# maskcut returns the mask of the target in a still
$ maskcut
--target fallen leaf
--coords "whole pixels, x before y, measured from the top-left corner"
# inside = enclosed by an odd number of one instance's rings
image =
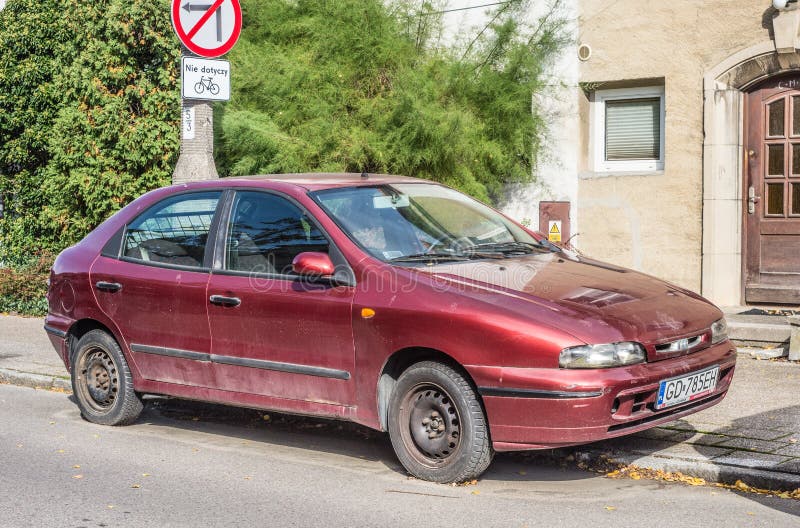
[[[144,473],[143,472],[142,477],[148,477],[151,475],[148,473]]]
[[[271,419],[270,415],[266,414],[265,413],[262,417],[263,420],[266,421],[270,421]]]
[[[526,475],[527,473],[526,471],[522,470],[517,473],[520,475]]]
[[[110,509],[114,509],[115,507],[115,505],[110,504],[106,506],[108,507],[106,508]]]
[[[198,417],[192,417],[192,421],[198,421],[201,419]]]
[[[54,421],[50,421],[49,423],[50,425],[54,425],[55,423]]]
[[[93,438],[98,439],[100,438],[100,435],[96,434],[93,434]]]
[[[77,464],[76,464],[72,466],[72,468],[77,469],[79,469],[81,466]]]
[[[605,509],[609,511],[615,511],[617,508],[613,506],[605,506]]]
[[[74,479],[82,479],[83,477],[83,475],[82,474],[78,474],[71,477]]]
[[[137,489],[141,488],[141,485],[139,484],[133,484],[130,488]]]
[[[60,450],[56,450],[55,452],[61,454],[65,453],[66,452],[62,449],[58,449]]]
[[[244,476],[243,478],[246,480],[250,480],[253,478],[250,476]]]
[[[478,490],[474,490],[470,493],[474,495],[479,495],[480,493],[480,491]]]

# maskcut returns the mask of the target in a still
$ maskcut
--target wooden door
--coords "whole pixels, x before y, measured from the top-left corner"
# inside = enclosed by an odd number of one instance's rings
[[[744,244],[745,300],[749,303],[800,304],[800,77],[784,77],[767,81],[746,96],[745,141],[745,153],[746,161],[743,190],[744,208]]]

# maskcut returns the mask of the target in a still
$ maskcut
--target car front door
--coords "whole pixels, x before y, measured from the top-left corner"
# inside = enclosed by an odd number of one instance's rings
[[[239,189],[233,198],[226,224],[221,230],[217,261],[209,283],[209,317],[212,339],[211,359],[214,367],[217,386],[222,389],[279,398],[278,407],[317,413],[320,407],[305,407],[299,402],[346,407],[352,402],[354,355],[352,327],[352,303],[355,287],[324,280],[313,282],[301,278],[292,271],[292,261],[299,253],[309,251],[329,253],[338,265],[347,265],[313,218],[289,197],[271,192]]]
[[[126,226],[115,251],[104,251],[91,267],[90,278],[98,304],[107,316],[116,323],[132,356],[134,365],[145,379],[187,385],[213,387],[213,371],[210,364],[210,336],[208,326],[206,294],[211,258],[206,256],[209,235],[222,194],[221,190],[179,194],[163,200],[149,208]]]

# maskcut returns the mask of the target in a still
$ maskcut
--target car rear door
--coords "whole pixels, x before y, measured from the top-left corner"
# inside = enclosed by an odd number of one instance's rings
[[[301,252],[310,251],[329,253],[336,264],[346,267],[346,263],[313,218],[296,202],[284,195],[258,190],[238,190],[235,195],[217,247],[218,254],[209,284],[209,317],[212,339],[212,357],[217,384],[220,389],[281,398],[284,403],[276,405],[289,409],[316,412],[320,407],[303,406],[300,402],[319,404],[348,405],[352,402],[354,357],[352,326],[352,303],[355,287],[325,281],[310,282],[297,276],[291,269],[292,259]]]
[[[153,205],[128,224],[120,235],[120,243],[112,250],[106,249],[91,267],[90,279],[99,306],[116,324],[140,374],[148,380],[206,387],[214,387],[213,372],[209,361],[210,337],[208,325],[206,289],[210,274],[211,251],[206,252],[223,191],[204,191],[176,194]]]

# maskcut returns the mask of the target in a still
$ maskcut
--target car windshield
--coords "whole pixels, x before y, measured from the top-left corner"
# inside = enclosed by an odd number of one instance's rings
[[[320,191],[311,194],[315,199],[348,235],[370,254],[384,261],[405,262],[453,261],[480,258],[501,258],[552,249],[541,244],[530,234],[490,208],[459,192],[440,185],[420,183],[397,184],[343,188]]]

